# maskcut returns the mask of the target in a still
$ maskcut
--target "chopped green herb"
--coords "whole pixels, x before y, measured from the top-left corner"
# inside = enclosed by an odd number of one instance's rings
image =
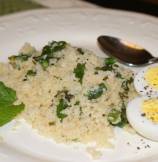
[[[107,88],[104,83],[102,83],[98,85],[98,87],[88,91],[87,95],[89,100],[96,99],[98,98],[103,94],[104,90],[107,90]]]
[[[80,103],[80,101],[76,101],[74,105],[79,105]]]
[[[56,112],[57,116],[60,120],[62,122],[64,118],[68,117],[66,116],[68,115],[62,112],[62,111],[66,109],[68,106],[67,102],[65,101],[67,100],[61,99],[59,101],[59,105],[58,103]]]
[[[112,109],[108,115],[107,120],[108,118],[109,123],[113,125],[118,125],[121,121],[121,112],[115,109]]]
[[[27,61],[31,56],[32,55],[22,54],[18,54],[20,55],[15,55],[11,56],[8,58],[10,61],[11,62],[17,61],[18,60],[22,62]]]
[[[42,59],[40,60],[39,61],[39,62],[44,70],[46,70],[49,66],[49,59]]]
[[[3,82],[0,81],[0,126],[2,126],[14,119],[19,113],[21,113],[25,106],[23,103],[22,103],[18,105],[14,105],[14,102],[17,100],[16,93],[13,89],[10,88],[5,86]]]
[[[122,76],[120,72],[115,72],[115,76],[120,79],[124,79]]]
[[[29,76],[32,77],[36,75],[38,73],[34,70],[28,70],[26,74],[24,79],[23,80],[23,81],[27,81]]]
[[[28,70],[26,76],[35,76],[37,73],[35,70]]]
[[[128,123],[126,115],[126,108],[122,108],[121,111],[115,110],[117,109],[112,109],[110,113],[108,114],[108,118],[107,118],[110,124],[114,126],[123,127]]]
[[[75,95],[70,94],[68,90],[65,90],[63,91],[65,95],[65,98],[69,103],[74,96]]]
[[[124,102],[122,102],[121,113],[121,117],[122,121],[119,126],[122,127],[126,125],[127,123],[128,125],[128,122],[126,114],[126,106]]]
[[[124,81],[123,81],[121,86],[125,91],[129,91],[129,85],[133,82],[133,78],[131,76],[130,78]]]
[[[126,99],[127,97],[128,99],[128,92],[126,91],[122,91],[124,92],[119,92],[119,95],[122,100]]]
[[[32,55],[20,54],[18,55],[14,55],[9,57],[8,60],[9,58],[9,63],[11,64],[13,68],[20,70],[20,66],[19,61],[22,62],[27,61],[31,56]]]
[[[110,57],[109,58],[105,58],[105,65],[109,65],[107,66],[111,65],[110,66],[115,64],[116,62],[116,60],[114,58]]]
[[[77,51],[82,55],[84,55],[84,52],[82,48],[77,48]]]
[[[49,66],[50,64],[50,60],[53,59],[59,60],[59,58],[55,56],[55,53],[60,51],[64,49],[66,47],[67,43],[63,41],[55,42],[57,41],[53,41],[47,45],[43,47],[42,52],[40,56],[34,57],[34,60],[40,64],[45,71]]]
[[[64,97],[69,103],[71,100],[74,96],[75,95],[70,94],[69,91],[64,89],[65,90],[58,91],[56,95],[54,96],[57,97],[61,98],[62,97],[63,98]]]
[[[108,57],[110,58],[105,58],[104,65],[103,67],[97,67],[94,69],[98,70],[107,71],[111,71],[115,70],[116,65],[115,67],[116,63],[115,65],[116,62],[114,58]]]
[[[85,72],[85,62],[84,64],[78,63],[76,67],[73,72],[75,73],[75,77],[78,78],[80,83],[82,84],[83,77]]]

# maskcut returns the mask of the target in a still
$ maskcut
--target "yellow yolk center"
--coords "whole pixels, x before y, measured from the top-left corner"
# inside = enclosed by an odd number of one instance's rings
[[[145,74],[145,79],[148,83],[150,85],[158,90],[158,67],[151,67],[153,68],[149,68]]]
[[[150,100],[145,100],[142,105],[142,111],[145,115],[146,118],[150,120],[152,120],[152,122],[157,123],[158,123],[158,99],[148,99]]]

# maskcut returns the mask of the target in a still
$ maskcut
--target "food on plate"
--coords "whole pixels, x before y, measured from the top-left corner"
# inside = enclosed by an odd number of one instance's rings
[[[127,111],[127,116],[128,120],[134,129],[143,136],[152,140],[157,141],[158,141],[158,97],[153,98],[143,97],[138,97],[132,101],[128,104]]]
[[[158,65],[156,64],[148,66],[147,67],[142,69],[136,76],[134,80],[134,84],[137,91],[139,93],[142,95],[152,96],[157,95],[158,95]]]
[[[0,100],[4,98],[4,102],[8,100],[15,112],[5,123],[10,121],[18,114],[34,127],[41,134],[47,137],[51,137],[57,141],[69,143],[74,142],[88,143],[95,142],[97,146],[109,146],[110,142],[109,139],[114,137],[113,131],[116,125],[117,126],[122,128],[128,124],[126,116],[126,107],[128,102],[132,99],[137,96],[133,83],[133,77],[134,75],[132,71],[121,66],[112,58],[102,58],[98,57],[92,52],[88,50],[71,46],[71,45],[63,41],[52,41],[43,47],[41,51],[37,50],[29,44],[25,44],[18,54],[9,57],[9,63],[0,63],[0,86],[7,88],[6,96],[0,93]],[[9,99],[5,97],[9,94]],[[9,105],[2,107],[4,109]]]

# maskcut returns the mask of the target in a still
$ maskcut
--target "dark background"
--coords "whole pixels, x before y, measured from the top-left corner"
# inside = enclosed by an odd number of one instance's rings
[[[142,13],[150,14],[150,15],[158,17],[158,0],[85,0],[87,1],[98,5],[104,7],[108,8],[117,9],[132,11]]]

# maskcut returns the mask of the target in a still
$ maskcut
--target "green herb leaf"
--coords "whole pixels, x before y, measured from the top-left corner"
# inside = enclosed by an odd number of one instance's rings
[[[83,77],[85,72],[85,62],[84,64],[78,63],[75,69],[74,68],[75,77],[78,78],[80,83],[82,84]]]
[[[14,69],[16,69],[20,70],[20,62],[23,62],[28,60],[31,56],[32,55],[27,54],[29,55],[25,54],[21,54],[17,55],[14,55],[9,57],[8,60],[9,58],[9,63],[11,64]]]
[[[117,62],[116,61],[114,58],[110,57],[109,58],[105,58],[105,65],[109,65],[107,66],[111,65],[113,65]]]
[[[12,120],[20,113],[24,110],[25,105],[22,103],[19,105],[4,105],[6,106],[0,105],[0,126],[2,126],[6,124]]]
[[[125,91],[129,91],[129,85],[133,82],[133,78],[131,77],[128,79],[123,81],[121,86]]]
[[[47,45],[43,47],[42,52],[40,56],[34,57],[34,60],[40,64],[45,71],[49,66],[50,64],[50,60],[52,59],[56,59],[56,60],[60,59],[55,57],[55,53],[62,50],[66,47],[67,43],[63,41],[55,42],[57,41],[53,41]]]
[[[26,76],[26,77],[29,76],[34,76],[38,73],[34,70],[28,70]]]
[[[109,123],[114,126],[117,126],[122,128],[123,127],[127,124],[128,124],[128,122],[126,114],[126,108],[124,102],[122,104],[121,111],[115,110],[117,109],[112,109],[108,115],[107,120],[108,118]]]
[[[115,72],[115,76],[120,79],[124,79],[122,76],[120,72]]]
[[[128,125],[128,122],[126,112],[126,106],[124,102],[122,102],[121,113],[121,118],[122,120],[120,124],[119,125],[120,127],[124,127],[127,123]]]
[[[14,55],[9,57],[8,59],[12,62],[19,60],[19,61],[23,62],[28,60],[31,56],[31,55],[24,54],[20,54],[18,55]]]
[[[100,97],[103,93],[104,89],[107,90],[107,89],[104,83],[102,83],[98,85],[98,87],[88,91],[87,95],[89,100],[96,99]]]
[[[115,65],[116,61],[114,58],[108,57],[110,58],[105,58],[104,65],[103,67],[97,67],[94,69],[98,70],[107,71],[111,71],[116,70],[114,69],[118,66],[117,65],[116,63]]]
[[[118,125],[121,121],[121,112],[115,109],[112,109],[108,115],[107,120],[108,118],[109,123],[113,125]]]
[[[67,102],[63,99],[60,99],[58,106],[57,104],[57,108],[56,112],[57,116],[60,120],[62,122],[65,117],[67,117],[67,114],[64,114],[62,111],[66,109],[68,106]]]
[[[17,99],[16,96],[16,92],[12,89],[8,87],[5,86],[3,82],[0,81],[0,105],[9,105],[13,104],[16,100]]]
[[[7,123],[14,119],[16,115],[17,116],[24,108],[26,106],[22,103],[19,105],[14,105],[13,103],[17,100],[16,93],[13,89],[10,88],[5,86],[3,82],[0,81],[0,126],[2,126]]]
[[[80,103],[80,101],[76,101],[74,105],[79,105]]]

